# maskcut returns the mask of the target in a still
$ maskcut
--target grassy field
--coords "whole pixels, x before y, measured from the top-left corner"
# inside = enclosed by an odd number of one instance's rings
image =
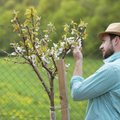
[[[0,58],[0,120],[49,120],[49,101],[45,92],[41,84],[34,73],[34,71],[27,65],[14,64],[14,63],[7,62],[2,58]],[[66,77],[67,79],[67,85],[69,101],[70,116],[71,120],[83,120],[84,118],[87,101],[79,102],[75,102],[71,99],[69,85],[70,78],[71,78],[74,66],[74,62],[72,58],[68,58],[64,61],[67,63],[70,63],[71,65],[67,71]],[[102,61],[98,59],[94,59],[86,58],[84,60],[84,77],[86,77],[93,73],[96,69],[100,67],[102,63]],[[58,86],[58,82],[59,81],[55,80],[55,98],[56,112],[56,116],[57,120],[61,120],[61,116],[60,105],[59,95]],[[42,75],[44,76],[44,80],[46,77],[43,72]]]

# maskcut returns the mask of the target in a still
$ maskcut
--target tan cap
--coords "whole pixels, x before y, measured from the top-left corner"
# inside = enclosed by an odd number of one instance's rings
[[[119,35],[120,37],[120,23],[113,23],[109,25],[105,31],[106,32],[102,32],[98,34],[98,36],[101,40],[102,38],[105,34],[112,34]]]

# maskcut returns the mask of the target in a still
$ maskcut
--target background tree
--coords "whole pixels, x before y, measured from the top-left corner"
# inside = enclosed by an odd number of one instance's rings
[[[87,30],[89,35],[86,41],[84,42],[85,46],[84,51],[84,55],[89,56],[92,51],[92,56],[97,55],[99,58],[98,49],[99,43],[97,39],[97,33],[102,31],[104,29],[112,22],[119,22],[120,17],[119,14],[119,6],[120,2],[119,0],[115,0],[114,2],[111,0],[99,0],[101,1],[92,0],[52,0],[49,2],[46,0],[12,0],[14,1],[9,0],[3,1],[5,0],[1,0],[0,3],[0,15],[1,13],[0,22],[1,20],[0,27],[0,46],[1,50],[6,48],[9,52],[11,49],[9,46],[9,42],[13,39],[17,40],[15,34],[11,34],[12,28],[9,21],[11,20],[11,14],[10,14],[13,10],[14,9],[22,11],[24,11],[26,7],[31,6],[31,5],[35,7],[36,7],[37,10],[39,15],[42,16],[41,23],[42,21],[42,26],[41,26],[44,30],[46,23],[50,22],[55,23],[57,30],[56,32],[60,34],[53,36],[54,40],[57,41],[60,39],[61,34],[63,25],[68,22],[72,19],[78,22],[80,18],[88,23],[89,25]]]

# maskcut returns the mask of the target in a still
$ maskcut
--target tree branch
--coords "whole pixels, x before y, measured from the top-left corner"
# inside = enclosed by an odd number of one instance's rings
[[[48,67],[45,65],[40,57],[40,56],[35,46],[35,45],[32,40],[30,31],[29,30],[28,26],[26,26],[26,27],[28,31],[28,35],[29,33],[30,38],[33,48],[35,51],[35,53],[39,59],[39,61],[40,61],[42,65],[50,75],[52,75],[52,71],[50,71]]]
[[[55,76],[55,74],[57,71],[57,67],[54,59],[53,56],[51,56],[55,69],[53,73],[53,76]]]
[[[63,60],[67,54],[67,52],[71,49],[71,45],[70,44],[69,48],[65,49],[65,51],[62,57]]]
[[[39,79],[44,87],[46,92],[47,92],[49,98],[51,101],[50,91],[45,83],[38,70],[37,67],[34,66],[31,60],[29,60],[30,63],[33,69],[37,75]]]
[[[19,21],[17,17],[16,18],[16,24],[18,24],[20,28],[19,32],[20,32],[21,35],[23,35],[22,37],[25,49],[26,49],[27,55],[30,54],[28,52],[28,48],[25,44],[26,38],[24,36],[24,34],[23,34],[21,26]]]

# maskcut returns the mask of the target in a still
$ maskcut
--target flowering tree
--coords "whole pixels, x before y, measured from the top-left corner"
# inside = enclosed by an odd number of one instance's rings
[[[39,35],[40,29],[40,18],[37,14],[37,11],[32,7],[28,8],[30,9],[26,9],[25,16],[26,18],[24,22],[22,24],[20,21],[18,17],[18,11],[14,11],[13,15],[14,15],[13,19],[11,21],[15,32],[17,32],[19,37],[22,39],[18,42],[11,43],[11,45],[14,50],[15,51],[11,53],[11,55],[24,58],[25,62],[31,66],[38,77],[38,78],[42,84],[48,96],[50,103],[50,118],[51,120],[55,120],[55,114],[54,95],[54,81],[55,77],[57,74],[57,69],[56,60],[63,59],[64,59],[67,54],[76,46],[82,47],[81,46],[81,40],[85,39],[86,35],[86,28],[87,24],[82,21],[80,21],[80,24],[78,24],[72,21],[69,25],[67,23],[64,27],[64,33],[61,39],[58,43],[53,43],[52,42],[51,35],[55,30],[55,28],[53,24],[51,23],[48,24],[46,29],[42,31],[42,36]],[[42,75],[40,67],[45,70],[48,76],[49,84],[49,86],[48,87]],[[52,43],[52,46],[52,47],[48,44],[51,43]]]

